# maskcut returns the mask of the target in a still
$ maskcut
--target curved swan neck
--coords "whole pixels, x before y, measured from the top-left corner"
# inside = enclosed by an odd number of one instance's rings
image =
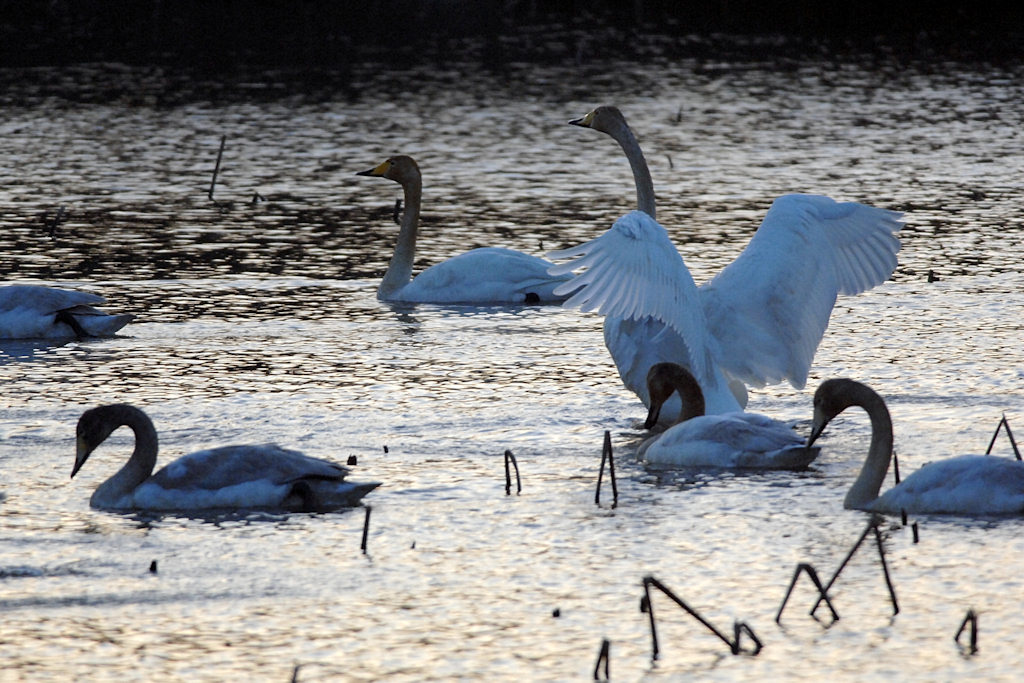
[[[856,480],[849,490],[844,501],[844,507],[848,509],[857,509],[867,507],[877,498],[890,464],[893,448],[893,431],[891,417],[884,400],[875,392],[866,386],[857,384],[849,397],[850,404],[862,407],[868,414],[871,421],[872,436],[867,457]]]
[[[664,362],[656,364],[649,370],[647,381],[651,405],[647,423],[648,429],[656,422],[662,406],[673,393],[678,393],[681,401],[680,413],[674,425],[681,423],[695,417],[703,416],[706,410],[705,401],[700,385],[690,371],[676,363]]]
[[[695,417],[699,417],[705,415],[706,409],[704,397],[699,385],[691,375],[688,380],[681,380],[677,378],[675,386],[678,393],[681,399],[681,407],[679,416],[676,421],[676,424],[683,422]]]
[[[420,172],[415,167],[405,170],[396,180],[402,185],[404,193],[404,209],[397,243],[388,268],[378,288],[378,296],[383,298],[405,286],[412,278],[412,271],[415,254],[422,193],[422,181]]]
[[[621,116],[616,118],[615,123],[609,126],[605,131],[618,142],[625,153],[631,167],[636,188],[638,209],[656,219],[656,203],[652,178],[646,161],[641,148],[633,132]]]
[[[158,439],[155,427],[147,415],[135,407],[125,404],[105,406],[103,417],[111,432],[121,426],[128,426],[135,434],[135,445],[132,455],[126,464],[112,476],[97,487],[91,498],[93,504],[99,506],[112,506],[125,495],[129,494],[150,476],[155,466],[158,452]]]

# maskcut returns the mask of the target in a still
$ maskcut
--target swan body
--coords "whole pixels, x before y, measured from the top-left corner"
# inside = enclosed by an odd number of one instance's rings
[[[645,426],[649,429],[657,424],[658,414],[668,397],[675,393],[681,394],[683,409],[676,424],[643,443],[637,454],[650,464],[666,466],[707,467],[730,469],[804,469],[819,455],[820,448],[807,446],[802,438],[786,423],[755,413],[737,412],[705,416],[703,398],[699,384],[687,369],[675,363],[658,363],[647,373],[651,406]]]
[[[868,455],[857,478],[845,496],[844,507],[888,514],[946,514],[969,515],[1024,514],[1024,462],[988,455],[962,455],[928,463],[880,496],[879,492],[887,473],[893,450],[893,433],[891,417],[883,399],[866,385],[849,379],[829,379],[820,385],[814,396],[814,417],[809,443],[813,443],[833,418],[850,406],[859,406],[867,412],[871,421],[872,435]]]
[[[566,295],[554,295],[554,288],[568,280],[568,276],[551,276],[547,270],[553,265],[544,259],[506,248],[488,247],[474,249],[432,266],[412,279],[412,273],[421,204],[422,180],[418,165],[411,157],[401,155],[391,157],[376,167],[356,174],[388,178],[400,183],[403,188],[405,206],[397,245],[387,271],[378,289],[378,298],[387,301],[417,303],[463,304],[499,304],[558,303],[565,300]]]
[[[586,281],[603,293],[580,292],[563,304],[568,307],[590,302],[589,308],[605,315],[604,339],[625,385],[649,405],[645,374],[654,362],[676,361],[693,368],[707,395],[707,411],[712,414],[740,410],[746,403],[746,385],[758,387],[785,380],[802,389],[838,294],[854,295],[885,282],[896,268],[901,214],[853,202],[837,202],[823,195],[789,194],[776,198],[744,252],[710,281],[692,290],[690,275],[663,228],[654,229],[655,203],[653,187],[640,147],[620,111],[613,107],[600,107],[571,123],[605,132],[619,142],[631,164],[637,188],[639,210],[649,216],[652,225],[643,231],[633,228],[630,241],[616,225],[604,235],[578,248],[551,253],[549,257],[589,257],[551,270],[560,275],[585,264],[593,272]],[[720,392],[680,349],[692,350],[700,336],[733,397]],[[580,277],[555,289],[556,294],[570,291],[584,282]],[[678,398],[661,413],[669,421],[679,412]],[[695,329],[695,314],[682,306],[702,309],[704,321],[700,330]],[[636,225],[645,221],[634,214],[627,222]],[[673,285],[686,281],[686,293]]]
[[[270,444],[229,446],[199,451],[180,457],[152,475],[159,449],[154,424],[142,410],[126,404],[112,404],[88,410],[80,418],[77,427],[77,454],[71,477],[75,476],[95,448],[120,426],[129,426],[135,433],[135,448],[128,462],[115,474],[97,487],[90,500],[91,507],[116,510],[180,511],[252,509],[292,511],[323,511],[356,505],[365,494],[380,484],[345,482],[348,469],[338,464]]]
[[[130,314],[107,314],[95,307],[106,302],[103,297],[87,292],[37,285],[11,285],[0,287],[0,339],[67,339],[112,336],[135,317]]]

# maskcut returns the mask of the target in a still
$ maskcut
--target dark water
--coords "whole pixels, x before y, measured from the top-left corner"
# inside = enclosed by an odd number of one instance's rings
[[[854,414],[837,421],[812,472],[751,475],[648,472],[633,460],[643,409],[621,386],[602,342],[599,318],[549,307],[468,309],[384,305],[373,294],[393,249],[396,184],[353,175],[398,152],[416,157],[424,173],[424,218],[416,264],[425,266],[473,246],[502,245],[537,254],[592,238],[635,203],[629,168],[611,139],[564,123],[602,102],[619,105],[638,134],[654,174],[660,215],[699,282],[738,255],[775,195],[797,190],[906,211],[900,265],[891,283],[838,304],[804,391],[781,385],[752,392],[751,409],[807,424],[812,389],[822,378],[844,374],[867,381],[890,399],[903,471],[954,453],[983,451],[1003,411],[1015,425],[1024,403],[1021,313],[1024,306],[1021,67],[899,62],[877,57],[863,60],[716,61],[712,59],[510,67],[500,78],[467,68],[390,70],[363,64],[345,76],[348,87],[301,89],[283,71],[232,83],[192,82],[156,70],[100,65],[63,70],[0,70],[5,87],[0,115],[0,270],[7,281],[63,283],[96,291],[139,318],[116,340],[48,346],[27,342],[0,345],[0,489],[0,604],[4,612],[0,652],[10,679],[286,680],[299,663],[301,680],[577,679],[590,676],[602,638],[610,638],[615,678],[787,679],[1012,679],[1019,669],[1021,521],[920,519],[920,544],[894,519],[882,525],[901,612],[893,618],[876,556],[862,549],[835,588],[841,620],[829,628],[804,616],[811,588],[802,585],[780,628],[773,619],[796,563],[808,560],[829,576],[868,521],[840,502],[866,451],[867,419]],[[273,440],[324,457],[358,456],[357,476],[385,482],[373,495],[368,556],[358,550],[364,513],[241,519],[140,518],[91,511],[87,496],[125,457],[131,438],[119,434],[70,482],[74,420],[87,406],[115,400],[142,404],[161,429],[162,460],[218,443]],[[757,657],[734,657],[697,624],[656,596],[663,655],[652,663],[647,617],[637,610],[643,575],[657,576],[722,628],[738,618],[751,624],[766,647]],[[619,471],[620,505],[593,505],[603,430],[611,430]],[[968,608],[981,612],[981,650],[967,655],[951,639]],[[523,495],[505,497],[502,452],[515,451],[525,478]],[[207,195],[221,136],[227,139],[213,201]]]

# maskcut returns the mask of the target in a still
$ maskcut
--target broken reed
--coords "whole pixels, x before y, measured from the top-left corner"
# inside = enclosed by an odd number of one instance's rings
[[[750,626],[744,622],[734,621],[733,636],[731,640],[715,627],[656,578],[649,575],[643,578],[644,596],[641,602],[641,610],[648,613],[652,639],[652,658],[657,659],[660,651],[658,642],[654,612],[650,591],[652,586],[666,595],[681,608],[693,617],[727,645],[728,645],[732,654],[736,655],[742,653],[741,642],[742,633],[746,633],[754,641],[754,649],[746,652],[755,656],[762,650],[762,644]]]
[[[613,499],[612,508],[617,507],[618,492],[614,468],[614,460],[610,436],[610,432],[606,430],[604,433],[604,439],[602,451],[602,458],[597,483],[595,495],[595,504],[600,506],[600,495],[604,470],[607,460],[613,495]]]
[[[517,495],[520,494],[522,489],[519,468],[515,457],[511,450],[506,449],[504,453],[505,472],[506,480],[506,495],[511,495],[511,485],[510,462],[514,466],[516,475]]]

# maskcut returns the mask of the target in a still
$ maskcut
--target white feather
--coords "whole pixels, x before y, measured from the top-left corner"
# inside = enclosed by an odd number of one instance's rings
[[[103,297],[87,292],[36,285],[11,285],[0,287],[0,339],[68,339],[77,337],[75,330],[68,324],[59,320],[59,314],[71,315],[89,336],[99,337],[112,336],[135,317],[129,314],[109,315],[95,307],[106,302]]]

